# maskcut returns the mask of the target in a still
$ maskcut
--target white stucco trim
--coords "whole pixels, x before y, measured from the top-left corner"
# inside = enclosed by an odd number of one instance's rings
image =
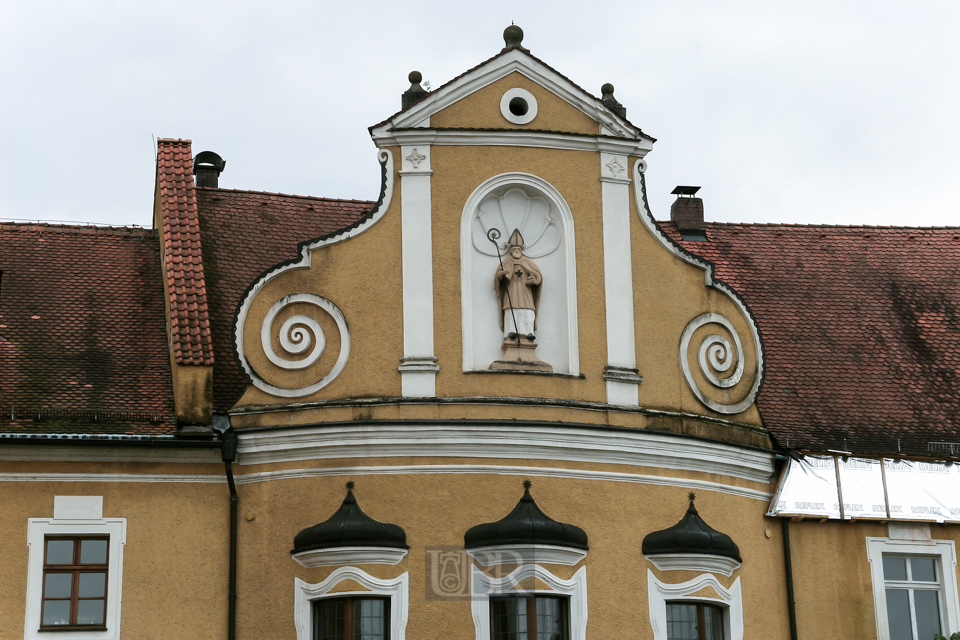
[[[405,640],[405,630],[407,625],[409,596],[408,589],[408,572],[392,579],[378,579],[355,567],[349,566],[336,569],[323,582],[312,584],[295,577],[295,623],[298,640],[313,640],[311,625],[312,602],[327,597],[366,596],[384,596],[390,598],[390,640]],[[345,591],[330,593],[342,580],[354,580],[366,589],[362,591]]]
[[[483,566],[496,566],[516,564],[556,564],[572,566],[577,564],[587,555],[587,551],[578,549],[549,545],[523,544],[525,545],[503,545],[480,547],[466,550],[467,554]]]
[[[714,573],[720,573],[727,576],[732,576],[733,572],[740,567],[741,563],[731,558],[720,556],[704,554],[664,554],[648,555],[644,557],[653,564],[660,571],[682,570],[697,571],[704,571]]]
[[[235,477],[237,484],[241,484],[298,478],[355,475],[486,474],[545,477],[622,482],[663,486],[718,492],[768,502],[772,493],[722,483],[664,476],[543,467],[496,465],[424,465],[351,466],[291,469],[279,471],[244,473]],[[75,474],[65,473],[19,474],[0,474],[0,481],[29,482],[191,482],[217,484],[227,483],[223,475],[195,476],[184,481],[183,476],[155,474]]]
[[[723,405],[716,402],[706,406],[719,413],[730,414],[740,413],[753,404],[764,376],[764,352],[756,322],[746,305],[733,289],[724,283],[715,280],[712,264],[682,250],[676,245],[660,230],[646,200],[644,174],[647,164],[641,159],[634,162],[634,190],[637,209],[641,221],[646,229],[665,249],[678,258],[703,270],[705,286],[716,289],[728,297],[737,308],[748,325],[757,358],[754,381],[746,396],[739,402],[733,405]],[[692,390],[703,403],[701,395],[697,392],[694,384]]]
[[[672,584],[661,582],[648,568],[648,598],[651,624],[655,640],[668,640],[667,632],[666,603],[679,601],[702,602],[717,604],[725,608],[724,622],[725,630],[724,637],[730,640],[743,640],[744,634],[742,597],[740,578],[737,578],[729,589],[725,588],[713,574],[703,574],[684,583]],[[712,587],[719,597],[691,596],[706,587]]]
[[[389,135],[390,129],[421,126],[427,118],[484,87],[514,72],[522,74],[570,104],[598,123],[599,131],[623,137],[651,140],[625,119],[611,111],[601,100],[587,93],[563,76],[523,51],[513,49],[488,61],[453,80],[408,109],[398,114],[390,120],[372,129],[371,136],[377,141]]]
[[[631,246],[628,160],[626,155],[600,153],[600,168],[602,204],[602,222],[607,361],[607,366],[620,374],[616,376],[605,376],[608,403],[618,405],[639,406],[638,375],[631,379],[628,374],[636,374],[636,356],[632,251]]]
[[[436,397],[435,378],[439,369],[434,352],[434,320],[432,240],[431,161],[430,145],[422,144],[401,146],[401,219],[403,340],[404,354],[398,369],[401,374],[401,393],[403,397]]]
[[[324,566],[332,566],[362,564],[376,564],[397,565],[407,554],[408,550],[397,548],[352,546],[354,547],[341,547],[311,550],[292,555],[292,558],[302,566],[308,568]]]
[[[489,596],[525,592],[515,589],[518,584],[529,577],[533,577],[547,584],[550,590],[541,592],[552,595],[564,595],[569,598],[570,630],[570,640],[586,640],[586,630],[588,619],[587,584],[586,566],[581,567],[570,580],[562,580],[540,565],[534,564],[527,564],[516,569],[508,575],[498,579],[488,576],[475,565],[471,565],[472,613],[475,626],[476,640],[489,640],[491,636],[489,605]]]
[[[538,103],[534,95],[525,89],[517,87],[510,89],[503,94],[500,103],[500,109],[501,113],[505,119],[514,124],[523,125],[530,123],[535,119],[538,112]],[[510,110],[510,102],[515,98],[521,98],[526,102],[528,109],[526,113],[522,115],[515,115]]]
[[[29,548],[28,557],[24,640],[50,639],[52,632],[40,632],[43,576],[44,540],[46,536],[72,535],[108,536],[108,569],[106,603],[106,631],[87,631],[81,630],[62,632],[71,640],[119,640],[120,634],[123,562],[126,528],[126,518],[59,518],[28,518],[27,544]],[[55,514],[97,516],[102,510],[102,496],[55,496]]]
[[[409,143],[426,141],[433,146],[495,146],[518,147],[577,151],[610,152],[623,155],[644,157],[653,147],[647,139],[620,138],[607,135],[592,135],[520,129],[508,129],[496,131],[447,129],[388,131],[383,137],[374,140],[379,147],[394,147]]]
[[[234,330],[234,345],[242,368],[254,386],[272,395],[289,398],[306,396],[316,391],[315,385],[301,389],[281,389],[267,382],[258,375],[248,361],[243,344],[247,317],[253,300],[269,281],[288,271],[299,269],[310,269],[313,250],[347,240],[365,231],[378,222],[390,208],[393,193],[394,181],[393,155],[389,150],[381,149],[377,154],[384,175],[383,192],[379,205],[363,223],[339,234],[304,245],[300,248],[301,257],[297,261],[279,266],[262,276],[246,293],[238,309]]]
[[[461,235],[460,239],[463,361],[463,371],[486,370],[490,362],[480,362],[475,354],[473,338],[475,312],[472,280],[474,251],[471,234],[474,215],[481,202],[491,193],[499,189],[513,185],[530,187],[549,199],[559,212],[563,220],[566,278],[567,346],[569,370],[563,373],[579,375],[579,337],[577,303],[575,233],[573,215],[565,199],[555,187],[538,176],[517,172],[499,174],[485,181],[474,190],[467,200],[461,216]],[[512,230],[502,230],[506,235]],[[491,273],[491,288],[493,278]]]
[[[932,556],[938,559],[941,578],[941,624],[945,626],[943,634],[948,637],[951,633],[960,631],[960,604],[958,604],[957,561],[955,543],[951,540],[916,541],[874,537],[867,537],[867,555],[870,563],[877,635],[878,640],[890,640],[882,557],[886,554]]]
[[[349,357],[351,342],[350,333],[344,316],[340,309],[330,301],[314,294],[297,293],[281,297],[270,309],[261,324],[261,342],[266,356],[272,363],[285,369],[295,369],[306,368],[315,362],[323,352],[326,341],[321,327],[317,322],[307,316],[297,315],[288,319],[279,330],[282,345],[298,329],[297,324],[310,326],[316,341],[312,353],[302,361],[287,361],[273,351],[271,343],[274,318],[279,311],[292,304],[303,303],[312,305],[326,312],[335,322],[340,338],[340,351],[331,369],[321,380],[303,387],[292,389],[278,387],[262,380],[254,385],[273,395],[281,397],[301,397],[312,394],[328,385],[339,376],[345,367]],[[300,345],[310,348],[310,333],[300,330]]]
[[[332,425],[257,432],[239,431],[239,457],[243,465],[339,458],[408,457],[437,457],[545,460],[615,464],[711,473],[767,484],[771,482],[773,471],[773,453],[723,443],[643,430],[611,430],[541,425],[526,425],[521,429],[508,425],[444,423],[434,424],[399,423],[369,424],[360,429],[351,425]]]

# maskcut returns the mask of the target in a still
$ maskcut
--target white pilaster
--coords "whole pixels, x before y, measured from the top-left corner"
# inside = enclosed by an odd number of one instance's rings
[[[638,386],[642,380],[636,367],[635,335],[630,230],[629,183],[628,156],[601,152],[602,219],[603,223],[605,299],[606,309],[607,363],[604,373],[608,404],[639,406]]]
[[[430,145],[401,146],[401,218],[404,353],[399,368],[401,375],[401,392],[404,397],[436,397],[435,377],[439,369],[434,352],[433,266],[432,261],[432,225]]]

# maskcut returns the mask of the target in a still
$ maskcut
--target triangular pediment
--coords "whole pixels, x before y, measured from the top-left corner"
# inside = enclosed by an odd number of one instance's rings
[[[577,128],[582,127],[584,122],[593,122],[593,131],[577,131],[573,132],[654,141],[625,118],[614,112],[599,98],[590,94],[547,64],[520,48],[508,49],[448,82],[427,95],[421,100],[370,129],[374,139],[386,136],[390,130],[417,128],[433,128],[439,124],[430,121],[439,117],[448,121],[442,125],[463,128],[489,126],[480,114],[475,124],[456,118],[442,118],[445,112],[455,110],[457,105],[481,94],[486,89],[509,78],[516,78],[520,87],[529,89],[531,83],[546,93],[556,110],[565,108],[573,113],[564,120],[577,122]],[[531,122],[527,127],[541,130],[545,128],[542,124]],[[510,124],[504,120],[501,125],[510,128]]]

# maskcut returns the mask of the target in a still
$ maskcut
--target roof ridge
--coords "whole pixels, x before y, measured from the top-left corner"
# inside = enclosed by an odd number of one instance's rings
[[[32,222],[6,222],[0,221],[0,231],[18,231],[22,232],[39,231],[48,231],[91,235],[95,234],[137,237],[147,237],[156,234],[156,229],[141,227],[115,226],[109,225],[59,224]]]
[[[214,358],[202,254],[197,201],[192,170],[193,161],[190,141],[161,139],[158,143],[157,156],[157,196],[160,200],[162,237],[162,259],[167,281],[171,346],[177,363],[191,365],[213,365]]]
[[[206,192],[219,192],[238,193],[256,195],[274,196],[288,198],[292,198],[332,202],[344,202],[371,205],[376,203],[376,201],[367,200],[345,199],[293,194],[289,194],[278,192],[272,192],[251,190],[235,189],[230,189],[214,187],[198,187],[194,189]]]
[[[895,225],[878,225],[856,224],[847,225],[833,224],[802,223],[756,222],[719,222],[705,221],[704,225],[717,226],[740,227],[774,227],[830,229],[866,229],[889,230],[911,230],[918,231],[941,230],[960,231],[960,226],[917,226]],[[658,220],[658,223],[664,223],[669,224],[675,222],[671,220]]]

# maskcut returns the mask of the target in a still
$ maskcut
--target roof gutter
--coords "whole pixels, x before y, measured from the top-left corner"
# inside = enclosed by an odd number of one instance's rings
[[[134,436],[125,434],[113,435],[99,434],[95,435],[81,434],[48,434],[0,433],[0,445],[107,447],[122,447],[164,449],[195,449],[212,450],[221,448],[221,443],[213,439],[182,439],[175,436]]]

